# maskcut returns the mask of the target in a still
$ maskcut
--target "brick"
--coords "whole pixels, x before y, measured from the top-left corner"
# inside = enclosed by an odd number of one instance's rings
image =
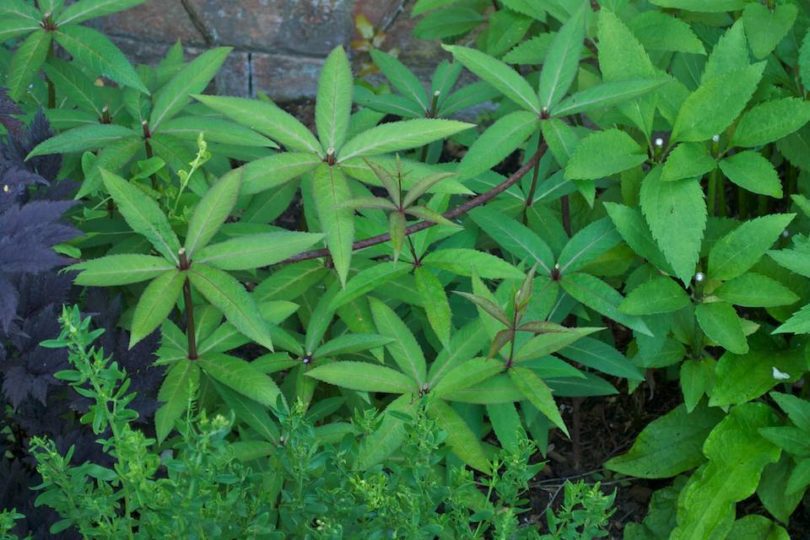
[[[179,39],[186,45],[205,45],[202,36],[192,24],[179,0],[149,0],[143,4],[128,10],[94,20],[92,25],[111,36],[127,37],[153,43],[173,43]]]

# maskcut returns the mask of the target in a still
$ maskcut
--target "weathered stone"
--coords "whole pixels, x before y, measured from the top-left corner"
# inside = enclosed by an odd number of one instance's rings
[[[128,10],[94,20],[93,25],[110,36],[126,37],[152,43],[173,43],[180,39],[185,45],[205,45],[204,39],[191,22],[179,0],[149,0],[143,4]]]
[[[260,92],[266,92],[273,98],[280,101],[295,100],[303,98],[310,98],[316,95],[318,78],[323,65],[323,60],[303,57],[290,56],[280,54],[252,53],[252,68],[253,94]]]
[[[215,79],[216,93],[220,95],[224,95],[244,97],[251,96],[251,72],[250,59],[251,53],[240,51],[233,51],[226,60]]]

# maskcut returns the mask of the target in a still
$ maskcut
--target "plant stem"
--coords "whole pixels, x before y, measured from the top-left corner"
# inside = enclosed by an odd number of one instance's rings
[[[519,169],[504,181],[488,191],[481,194],[444,213],[444,217],[451,220],[463,215],[475,208],[487,203],[519,181],[532,170],[544,154],[547,147],[544,143],[539,150]],[[286,264],[330,256],[327,248],[304,252],[279,262],[278,264]],[[353,252],[389,241],[391,236],[388,232],[362,240],[353,243]],[[408,236],[436,225],[436,223],[429,221],[421,221],[405,228],[405,235]]]
[[[522,213],[522,220],[525,225],[527,221],[527,214],[528,210],[532,205],[536,190],[539,174],[539,160],[533,170],[532,178],[528,194],[527,195]],[[537,152],[539,151],[542,144],[542,140],[538,140]]]
[[[147,121],[143,119],[142,124],[142,130],[144,139],[144,143],[145,151],[147,159],[151,159],[153,156],[153,151],[151,145],[149,141],[151,137],[151,132]],[[157,179],[154,174],[150,176],[151,183],[152,189],[157,189]]]
[[[190,280],[186,277],[183,286],[183,290],[186,320],[186,331],[188,343],[188,359],[195,361],[198,357],[196,340],[195,325],[193,307],[193,302],[191,292]],[[180,265],[180,269],[184,271],[191,267],[185,252],[185,249],[181,248],[179,253]]]
[[[570,201],[568,195],[561,196],[561,205],[562,223],[566,233],[570,238],[572,235],[571,221],[570,210]]]

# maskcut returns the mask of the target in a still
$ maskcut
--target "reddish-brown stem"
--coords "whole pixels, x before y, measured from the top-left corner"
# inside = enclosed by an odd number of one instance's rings
[[[190,281],[187,277],[183,286],[184,301],[186,320],[186,329],[188,344],[188,359],[195,360],[198,358],[195,327],[193,308],[193,303],[191,291]],[[187,257],[184,248],[179,251],[179,264],[180,270],[186,271],[190,266],[190,262]]]
[[[547,149],[544,142],[536,153],[519,169],[501,183],[489,190],[444,213],[444,217],[451,220],[463,215],[473,209],[490,201],[523,178],[539,161]],[[304,252],[284,260],[278,264],[286,264],[329,256],[328,248]],[[353,243],[353,252],[389,241],[391,236],[388,232],[362,240]],[[404,232],[406,236],[422,231],[437,224],[429,221],[421,221],[407,227]]]

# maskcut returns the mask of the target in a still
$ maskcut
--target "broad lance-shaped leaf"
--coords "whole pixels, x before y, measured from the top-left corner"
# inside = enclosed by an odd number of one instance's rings
[[[743,151],[724,159],[719,162],[719,166],[724,175],[735,184],[751,192],[780,199],[783,195],[781,183],[777,171],[771,162],[759,153],[754,151]]]
[[[644,381],[644,376],[641,370],[625,356],[613,347],[601,340],[589,337],[585,337],[560,350],[559,354],[580,364],[613,376],[625,378],[636,381]]]
[[[570,296],[584,305],[644,335],[653,336],[652,332],[642,318],[620,312],[618,307],[623,300],[622,295],[605,282],[594,276],[582,273],[574,273],[563,276],[560,282],[563,288]]]
[[[5,85],[9,91],[9,97],[16,102],[21,99],[33,77],[45,61],[52,42],[52,33],[44,30],[36,30],[28,36],[16,50],[9,65]]]
[[[621,237],[609,218],[602,218],[591,223],[576,233],[561,251],[558,261],[560,273],[572,272],[581,268],[594,259],[598,257],[621,242]]]
[[[110,255],[72,265],[67,269],[80,272],[74,281],[75,285],[92,286],[108,286],[125,285],[149,280],[175,268],[173,264],[160,257],[137,254],[121,254],[119,255]]]
[[[735,310],[730,304],[723,302],[697,304],[695,311],[695,316],[701,328],[707,337],[734,354],[744,354],[748,352],[749,348],[741,321]]]
[[[735,503],[747,499],[756,491],[762,472],[766,465],[778,461],[780,449],[762,437],[759,430],[764,427],[771,426],[778,422],[776,413],[765,403],[746,403],[732,409],[728,415],[709,434],[702,449],[709,462],[684,488],[679,497],[678,526],[672,533],[672,540],[700,539],[725,536],[734,518]]]
[[[133,316],[129,347],[131,348],[141,340],[150,334],[164,322],[172,311],[185,283],[186,275],[176,269],[172,269],[154,280],[144,289],[135,308]]]
[[[687,283],[692,279],[698,260],[702,240],[707,218],[707,211],[702,188],[696,179],[690,179],[666,182],[661,179],[661,168],[656,166],[643,181],[641,189],[641,208],[655,240],[677,276],[683,283]]]
[[[392,342],[392,339],[374,334],[345,334],[329,341],[315,350],[313,356],[315,359],[328,357],[365,351],[386,345]]]
[[[470,466],[487,474],[491,474],[490,460],[486,454],[479,438],[460,415],[448,404],[438,399],[430,402],[427,410],[429,415],[435,420],[438,425],[447,435],[446,444],[460,459]]]
[[[702,445],[710,432],[724,416],[723,412],[716,408],[709,408],[704,405],[698,407],[691,413],[687,413],[686,408],[680,405],[663,416],[659,417],[646,426],[627,453],[606,461],[606,468],[626,475],[641,478],[669,478],[694,468],[701,464],[705,459],[701,452]]]
[[[354,211],[344,205],[351,197],[351,192],[347,180],[339,167],[322,164],[315,170],[312,181],[316,211],[327,240],[327,244],[333,263],[341,282],[345,286],[350,266],[354,236]]]
[[[344,361],[330,363],[316,367],[306,372],[306,376],[341,387],[357,391],[411,394],[418,392],[418,387],[415,381],[400,372],[387,367],[364,362]]]
[[[450,393],[467,388],[487,380],[496,375],[504,371],[504,365],[502,361],[496,359],[480,358],[474,358],[460,363],[455,367],[442,376],[431,390],[431,395],[441,398]]]
[[[160,134],[196,143],[201,133],[206,142],[255,148],[280,148],[277,144],[267,137],[232,121],[211,116],[203,116],[191,115],[189,116],[178,116],[163,122],[160,128]]]
[[[196,207],[189,221],[185,244],[186,256],[193,260],[193,255],[197,250],[206,246],[226,220],[235,205],[240,190],[242,175],[227,175],[211,186]]]
[[[106,188],[128,225],[136,232],[144,236],[153,245],[156,250],[168,260],[178,264],[179,262],[178,255],[180,244],[166,217],[156,202],[142,191],[122,178],[103,169],[101,172],[104,184]]]
[[[491,209],[486,206],[482,206],[475,209],[469,214],[473,221],[500,246],[518,259],[527,261],[530,265],[537,264],[543,269],[546,274],[550,274],[554,264],[554,254],[543,239],[526,226],[516,221],[507,219],[502,213]]]
[[[810,119],[810,104],[799,98],[784,98],[758,104],[742,115],[734,131],[731,141],[733,146],[750,147],[761,146],[782,138],[802,128]]]
[[[275,444],[278,444],[280,437],[279,429],[272,419],[266,407],[242,394],[231,389],[215,380],[212,380],[213,385],[219,395],[228,407],[233,410],[238,420],[248,425],[267,440]]]
[[[727,281],[712,293],[721,299],[731,304],[744,307],[774,307],[793,304],[801,298],[778,281],[769,277],[749,271],[731,280]]]
[[[239,358],[219,353],[209,353],[197,360],[200,366],[209,376],[233,390],[254,400],[267,407],[274,407],[281,392],[271,377],[255,368],[248,362]]]
[[[352,104],[353,79],[348,59],[342,46],[338,46],[331,51],[326,60],[322,69],[318,85],[315,116],[316,126],[323,150],[328,153],[331,148],[333,153],[341,147],[345,139],[349,124]]]
[[[302,252],[322,240],[323,235],[314,233],[284,232],[270,232],[243,236],[210,245],[199,251],[195,260],[200,263],[205,263],[223,270],[246,270],[264,267],[277,263]]]
[[[684,289],[668,277],[657,276],[633,289],[619,306],[620,311],[632,315],[647,315],[673,312],[688,306],[691,302]]]
[[[585,35],[584,12],[585,3],[580,3],[579,7],[554,36],[547,53],[540,75],[538,93],[541,111],[549,111],[559,102],[569,89],[576,75],[579,65],[579,60]]]
[[[272,103],[244,98],[217,96],[196,95],[192,97],[212,109],[243,125],[262,133],[290,150],[315,154],[322,158],[325,155],[319,142],[307,128],[293,116]]]
[[[370,297],[369,301],[374,322],[380,335],[391,338],[393,342],[386,346],[395,362],[402,372],[408,375],[412,380],[421,385],[426,381],[426,362],[422,350],[411,331],[393,310],[380,300]]]
[[[747,4],[749,0],[714,0],[710,2],[703,0],[652,0],[651,3],[664,8],[681,9],[688,11],[712,13],[719,13],[729,11],[736,11],[742,9]]]
[[[159,442],[163,441],[173,429],[175,423],[186,410],[193,397],[199,384],[199,366],[196,362],[183,359],[174,364],[170,369],[160,388],[157,399],[163,403],[155,414],[155,422],[156,434]]]
[[[541,412],[550,421],[567,435],[568,437],[569,433],[561,416],[550,389],[546,384],[532,369],[514,366],[508,370],[509,377],[514,384],[531,404]]]
[[[220,270],[200,264],[193,264],[187,272],[192,284],[209,302],[223,313],[228,321],[236,327],[239,331],[259,344],[269,349],[273,348],[272,341],[266,324],[252,298],[238,281]]]
[[[704,143],[681,143],[674,148],[669,154],[663,167],[661,175],[662,180],[669,181],[700,177],[713,170],[717,166],[717,162],[709,153]]]
[[[462,64],[474,74],[488,83],[522,108],[539,114],[541,110],[538,97],[532,89],[528,82],[511,67],[504,63],[478,50],[460,46],[443,45],[444,49],[448,51]]]
[[[515,362],[523,362],[543,357],[556,352],[570,345],[580,339],[595,332],[602,330],[604,328],[591,327],[569,328],[564,327],[559,331],[552,331],[535,336],[524,343],[517,351],[515,358]]]
[[[463,248],[450,248],[433,251],[423,258],[422,262],[426,266],[448,271],[458,275],[469,277],[473,275],[486,279],[522,279],[526,276],[518,269],[499,258],[484,252]]]
[[[380,155],[420,147],[437,140],[443,139],[474,126],[473,124],[451,120],[433,119],[415,119],[383,124],[362,132],[351,139],[338,151],[338,162],[344,162],[356,157]]]
[[[622,102],[639,97],[650,92],[666,83],[666,79],[645,79],[605,82],[576,93],[565,99],[551,108],[550,112],[553,117],[569,116],[575,114],[603,109]]]
[[[144,86],[137,73],[121,51],[104,34],[85,26],[69,25],[60,28],[53,33],[56,40],[77,61],[99,74],[107,77],[122,85],[131,87],[145,94],[149,95],[149,90]]]
[[[112,124],[95,124],[84,126],[76,127],[44,141],[35,147],[29,154],[26,159],[42,155],[61,153],[81,152],[98,149],[128,137],[138,136],[136,132],[126,127]]]
[[[646,154],[642,152],[641,148],[626,132],[615,129],[610,129],[590,134],[580,142],[567,164],[565,170],[565,176],[569,179],[598,179],[615,174],[639,165],[645,162],[647,158]]]
[[[282,185],[314,169],[324,161],[313,153],[291,152],[282,152],[270,156],[258,159],[231,171],[227,174],[244,174],[242,182],[242,194],[248,195],[262,192]]]
[[[533,133],[539,128],[539,121],[535,113],[524,111],[516,111],[506,115],[499,119],[482,133],[469,148],[457,170],[457,174],[461,180],[472,178],[488,170],[502,161],[511,154]]]
[[[56,20],[57,25],[61,26],[67,24],[77,24],[93,18],[101,17],[129,9],[138,5],[143,4],[146,0],[80,0],[68,6],[60,13]]]
[[[429,102],[424,88],[420,80],[403,64],[397,58],[378,49],[372,49],[370,53],[375,64],[382,72],[388,80],[398,91],[409,99],[417,103],[423,111],[429,111]]]
[[[692,141],[696,142],[708,140],[715,135],[722,133],[736,118],[742,111],[752,96],[762,76],[765,64],[760,63],[737,70],[721,74],[706,81],[684,100],[673,127],[672,141]]]
[[[783,4],[767,6],[757,3],[748,3],[745,7],[742,18],[751,49],[756,59],[763,59],[771,53],[788,33],[792,27],[798,15],[798,9],[796,5],[790,4]]]
[[[803,351],[796,348],[784,350],[779,350],[774,347],[767,347],[759,350],[755,349],[744,355],[736,355],[730,352],[724,353],[714,367],[715,383],[712,389],[709,405],[713,407],[721,407],[725,408],[755,400],[774,388],[782,384],[790,384],[800,379],[806,368],[806,362]]]
[[[177,115],[191,100],[191,94],[197,94],[205,89],[217,73],[232,49],[228,47],[219,47],[207,51],[197,57],[181,70],[155,95],[153,108],[149,121],[149,127],[153,132],[157,130],[161,124]]]
[[[741,275],[749,269],[765,254],[794,218],[796,214],[778,214],[758,218],[745,222],[716,242],[709,253],[708,264],[708,276],[713,279],[728,280]]]
[[[336,294],[329,307],[330,310],[333,311],[346,304],[374,290],[388,282],[400,278],[408,273],[411,269],[411,265],[403,262],[393,262],[391,263],[378,263],[362,270],[351,277],[343,289]]]
[[[452,312],[442,282],[429,270],[422,267],[417,267],[414,272],[416,287],[421,299],[430,325],[444,347],[448,347],[450,343],[450,336],[452,328]]]
[[[382,413],[382,420],[377,430],[362,439],[355,459],[354,468],[361,470],[365,470],[379,463],[394,452],[400,449],[407,435],[404,422],[401,418],[402,415],[411,416],[415,413],[415,403],[411,394],[405,394],[392,401]]]

